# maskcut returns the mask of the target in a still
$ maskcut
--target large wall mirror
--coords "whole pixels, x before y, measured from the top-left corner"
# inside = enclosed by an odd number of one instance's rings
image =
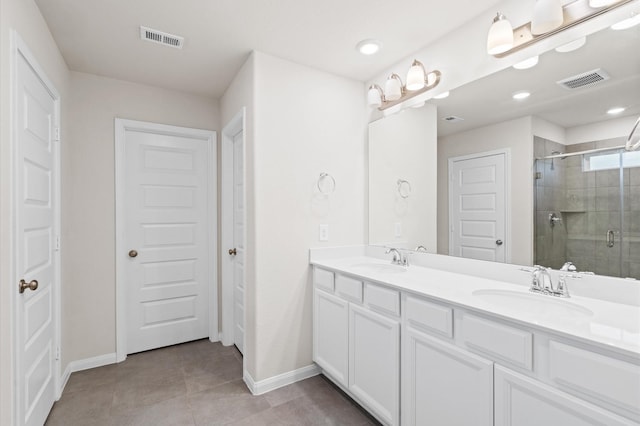
[[[415,216],[429,221],[437,205],[437,234],[413,224],[403,229],[397,215],[392,217],[386,200],[398,201],[397,178],[425,159],[424,146],[413,150],[407,145],[393,155],[403,154],[405,161],[397,161],[399,169],[392,170],[390,156],[379,148],[393,146],[393,140],[382,141],[386,118],[370,125],[369,192],[370,244],[389,244],[412,249],[414,245],[425,245],[430,252],[527,265],[539,264],[556,268],[571,260],[580,270],[605,275],[640,278],[640,153],[628,153],[610,148],[623,145],[640,112],[640,26],[618,31],[609,28],[588,36],[583,47],[568,52],[550,51],[540,56],[537,65],[526,69],[509,68],[456,89],[445,99],[429,101],[427,105],[437,109],[437,179],[429,188],[436,187],[437,200],[430,195],[430,202],[409,204]],[[411,198],[420,199],[420,183],[411,181]],[[513,99],[514,93],[529,91],[530,96],[522,100]],[[606,113],[613,107],[625,107],[618,115]],[[403,120],[425,118],[411,111]],[[425,135],[414,134],[412,140],[425,140]],[[383,176],[386,180],[383,186],[376,178]],[[418,132],[422,126],[408,126]]]

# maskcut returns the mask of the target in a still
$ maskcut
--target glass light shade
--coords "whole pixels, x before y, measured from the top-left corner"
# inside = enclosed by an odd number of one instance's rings
[[[423,65],[419,61],[415,60],[414,61],[407,74],[406,81],[406,89],[412,91],[418,90],[422,89],[425,85],[425,71]]]
[[[531,33],[534,35],[540,35],[556,29],[562,25],[563,21],[563,10],[561,0],[537,0],[534,7],[533,18],[531,22]]]
[[[586,37],[582,37],[566,44],[560,46],[555,49],[557,52],[561,53],[565,53],[570,52],[576,50],[585,45],[586,41]]]
[[[640,24],[640,14],[637,14],[637,15],[619,22],[611,26],[611,29],[616,30],[624,30],[635,26],[639,24]]]
[[[513,35],[513,30],[511,25],[504,15],[498,13],[494,20],[487,37],[487,52],[491,55],[495,55],[506,52],[512,48],[514,40]]]
[[[599,8],[607,6],[608,6],[616,1],[614,0],[589,0],[589,6],[592,8]]]
[[[370,107],[380,107],[382,103],[382,96],[379,87],[372,85],[369,89],[367,95],[367,102]]]
[[[402,84],[400,78],[397,74],[393,74],[386,80],[384,92],[385,99],[389,101],[394,101],[400,99],[402,92]]]
[[[513,65],[513,68],[520,70],[528,69],[533,67],[537,65],[539,61],[539,56],[536,55],[523,61],[517,63]]]

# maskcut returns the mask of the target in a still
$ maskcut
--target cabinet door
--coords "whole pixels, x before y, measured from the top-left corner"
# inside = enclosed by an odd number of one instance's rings
[[[313,332],[313,359],[326,373],[342,385],[347,386],[348,372],[348,302],[315,288],[314,293]]]
[[[580,426],[596,425],[605,426],[638,425],[636,423],[551,387],[526,376],[513,372],[500,366],[496,365],[495,370],[495,426],[532,426],[547,425]]]
[[[399,357],[400,327],[399,322],[352,304],[349,309],[350,315],[349,323],[350,329],[349,352],[349,390],[383,421],[389,425],[399,425],[399,380],[400,372]]]
[[[457,347],[406,327],[403,336],[402,388],[403,401],[402,410],[402,426],[439,425],[460,425],[493,426],[493,362],[477,356]]]

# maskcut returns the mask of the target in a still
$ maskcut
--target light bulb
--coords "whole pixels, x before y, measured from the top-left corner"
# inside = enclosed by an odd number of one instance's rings
[[[558,28],[563,24],[563,8],[560,0],[537,0],[534,7],[533,18],[531,22],[531,33],[534,35],[538,35],[543,34]]]
[[[513,47],[514,38],[513,37],[513,30],[511,24],[503,14],[497,13],[490,28],[487,38],[487,52],[491,55],[495,55],[503,53],[509,50]]]
[[[407,74],[406,81],[406,89],[412,91],[418,90],[422,89],[425,85],[425,71],[424,67],[422,63],[416,60],[414,60]]]

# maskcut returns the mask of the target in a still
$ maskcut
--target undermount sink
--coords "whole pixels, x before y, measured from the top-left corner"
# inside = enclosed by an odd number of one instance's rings
[[[490,289],[473,291],[473,296],[480,298],[486,302],[513,310],[522,311],[542,316],[546,315],[580,317],[588,317],[593,316],[594,312],[589,309],[571,302],[567,300],[548,295],[538,294],[520,291]]]
[[[406,267],[401,265],[377,263],[363,263],[351,265],[352,268],[360,270],[364,272],[383,273],[401,273],[407,271]]]

